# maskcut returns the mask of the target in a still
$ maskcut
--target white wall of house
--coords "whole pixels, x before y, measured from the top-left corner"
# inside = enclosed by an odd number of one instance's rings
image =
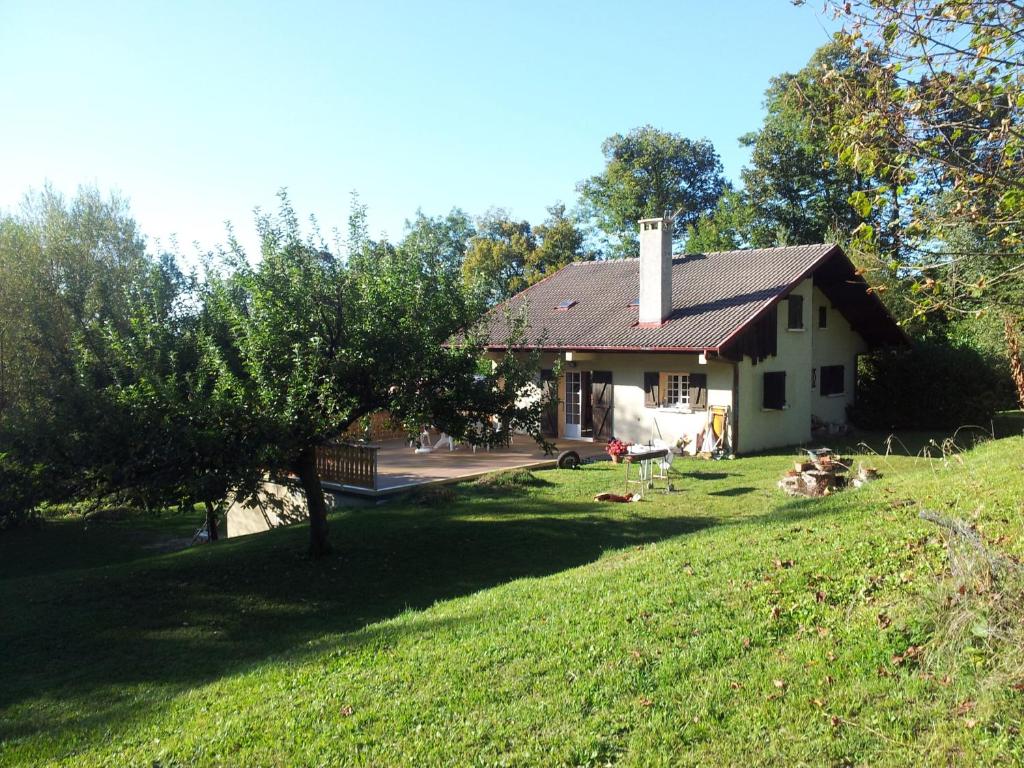
[[[673,443],[685,435],[691,439],[690,451],[695,450],[696,436],[707,426],[707,409],[695,409],[688,413],[676,409],[652,408],[645,405],[644,372],[675,373],[702,373],[708,376],[708,405],[732,405],[733,364],[712,359],[701,365],[697,354],[573,352],[573,361],[565,361],[565,353],[543,355],[542,368],[553,368],[557,359],[562,359],[563,371],[610,371],[612,375],[613,397],[613,435],[625,441],[643,443],[660,434],[663,440]],[[564,435],[564,403],[559,404],[559,437]],[[560,397],[564,397],[564,378],[559,384]]]
[[[839,311],[833,308],[830,302],[820,290],[815,288],[813,294],[813,308],[811,317],[813,346],[812,363],[815,369],[814,384],[811,393],[811,413],[825,422],[843,424],[847,421],[846,408],[854,402],[856,378],[856,362],[858,356],[868,351],[868,347],[861,335],[854,330]],[[821,376],[822,366],[842,365],[844,369],[844,390],[843,394],[821,395]],[[824,307],[827,315],[827,328],[819,328],[819,307]]]
[[[803,331],[788,329],[788,298],[778,304],[778,354],[755,365],[746,357],[739,365],[739,450],[745,452],[809,442],[811,438],[811,415],[826,422],[843,424],[847,422],[846,409],[854,400],[857,356],[868,350],[864,340],[832,305],[820,290],[814,287],[812,279],[807,279],[795,288],[791,295],[803,296]],[[772,371],[786,371],[786,408],[782,410],[763,409],[764,373]],[[821,367],[832,365],[844,365],[844,392],[824,397],[821,393]],[[827,326],[823,329],[818,327],[820,306],[826,308]]]
[[[784,300],[778,304],[777,354],[755,364],[747,356],[739,364],[739,431],[738,450],[747,453],[773,447],[802,443],[810,440],[812,343],[813,331],[810,327],[813,284],[809,278],[797,286],[790,294],[803,297],[804,330],[788,330],[788,302]],[[764,376],[768,372],[786,372],[786,408],[779,410],[767,410],[763,408]]]

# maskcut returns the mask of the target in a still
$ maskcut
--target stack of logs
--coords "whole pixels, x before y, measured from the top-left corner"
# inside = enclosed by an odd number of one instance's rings
[[[784,477],[778,482],[778,487],[789,495],[815,497],[828,495],[847,486],[858,487],[865,483],[878,477],[877,469],[861,466],[853,478],[847,476],[848,467],[844,465],[840,457],[833,455],[827,451],[817,451],[812,458],[795,462],[794,468],[787,471]]]

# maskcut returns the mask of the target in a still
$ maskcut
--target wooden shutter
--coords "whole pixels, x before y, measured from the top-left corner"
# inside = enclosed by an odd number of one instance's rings
[[[826,396],[836,394],[843,394],[845,391],[845,370],[843,365],[835,365],[833,366],[822,366],[820,373],[820,392],[822,396]]]
[[[707,408],[707,375],[702,373],[691,373],[689,376],[689,403],[692,408]]]
[[[542,396],[544,405],[541,422],[542,435],[549,437],[557,437],[558,429],[559,411],[558,383],[555,379],[553,369],[542,369],[540,373]]]
[[[788,329],[804,329],[803,316],[803,297],[798,295],[792,295],[788,297]]]
[[[656,407],[661,403],[660,384],[659,372],[644,372],[644,385],[645,407]]]
[[[613,435],[613,396],[612,375],[611,371],[592,371],[592,409],[595,440],[610,440]]]
[[[786,376],[785,372],[766,372],[763,377],[763,407],[766,409],[781,410],[786,404]]]

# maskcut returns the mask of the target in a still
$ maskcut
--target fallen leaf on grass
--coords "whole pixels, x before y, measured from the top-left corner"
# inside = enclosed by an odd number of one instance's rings
[[[786,689],[787,685],[786,681],[779,679],[774,679],[773,684],[776,688],[784,690]]]
[[[878,614],[877,619],[880,628],[884,629],[888,628],[891,624],[891,618],[885,613],[883,612]]]
[[[748,637],[744,637],[741,642],[744,649],[749,649],[751,645],[751,641]]]
[[[819,590],[815,594],[815,598],[817,603],[824,603],[826,600],[826,592]]]
[[[731,681],[730,683],[730,687],[734,690],[738,690],[742,689],[743,685],[736,681]]]
[[[638,703],[641,707],[648,708],[653,707],[653,700],[643,696],[638,699]]]
[[[353,715],[354,711],[353,707],[349,705],[341,706],[340,713],[343,717],[349,717]]]
[[[773,562],[777,569],[786,569],[791,568],[795,564],[794,560],[790,559],[785,560],[775,559]]]
[[[778,619],[781,613],[781,607],[777,605],[771,609],[771,617],[773,620]]]
[[[976,702],[972,700],[963,700],[954,710],[954,714],[958,716],[962,716],[973,710],[976,706]]]
[[[897,666],[903,665],[904,661],[916,659],[920,654],[922,649],[919,646],[911,645],[901,654],[897,654],[893,655],[892,660],[893,664]]]

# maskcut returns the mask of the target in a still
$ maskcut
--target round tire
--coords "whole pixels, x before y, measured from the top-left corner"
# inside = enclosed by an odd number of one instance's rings
[[[557,467],[561,469],[577,469],[581,463],[581,459],[578,453],[572,450],[568,450],[561,452],[557,458]]]

